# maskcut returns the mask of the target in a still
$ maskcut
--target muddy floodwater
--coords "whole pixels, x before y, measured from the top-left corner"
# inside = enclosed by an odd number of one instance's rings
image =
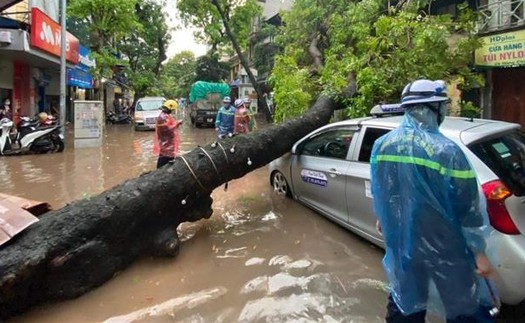
[[[210,219],[180,225],[179,232],[182,242],[180,254],[174,259],[143,257],[100,287],[76,299],[37,307],[20,316],[13,318],[12,322],[299,322],[383,322],[387,293],[381,261],[384,252],[294,201],[274,194],[270,186],[266,167],[262,167],[242,178],[231,182],[227,191],[222,186],[213,192],[214,212]],[[74,149],[71,142],[73,133],[68,132],[66,150],[62,153],[41,155],[6,157],[0,158],[0,190],[5,193],[48,202],[56,209],[71,201],[95,195],[123,181],[155,168],[156,158],[151,154],[154,132],[136,132],[128,125],[107,126],[103,145],[99,148]],[[194,129],[187,122],[183,125],[181,149],[183,153],[215,140],[214,129]]]

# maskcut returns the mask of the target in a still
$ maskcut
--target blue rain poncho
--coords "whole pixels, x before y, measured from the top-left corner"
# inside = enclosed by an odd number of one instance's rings
[[[234,132],[234,119],[236,110],[231,104],[227,110],[224,106],[220,108],[217,114],[215,123],[215,127],[219,129],[218,132],[220,136],[224,136]]]
[[[480,197],[476,176],[464,154],[458,146],[439,132],[436,114],[426,107],[416,106],[407,110],[400,126],[377,140],[374,145],[371,158],[372,193],[374,200],[374,210],[379,220],[386,246],[386,252],[383,265],[390,283],[392,298],[405,315],[427,310],[429,287],[433,283],[437,289],[448,319],[461,315],[471,315],[478,311],[480,305],[489,307],[493,304],[486,281],[475,273],[475,255],[485,250],[485,238],[489,232],[484,201]]]

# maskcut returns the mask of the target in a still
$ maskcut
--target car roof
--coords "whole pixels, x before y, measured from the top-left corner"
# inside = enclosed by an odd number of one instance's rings
[[[164,97],[145,97],[141,98],[137,101],[148,101],[152,100],[150,101],[167,100]]]
[[[498,134],[522,128],[519,124],[495,120],[458,117],[446,117],[444,122],[440,127],[441,132],[454,141],[461,141],[464,145],[468,145],[481,139],[489,137]],[[384,128],[396,128],[402,120],[403,116],[391,116],[387,117],[366,117],[342,121],[330,125],[332,126],[336,124],[355,126],[374,126]]]

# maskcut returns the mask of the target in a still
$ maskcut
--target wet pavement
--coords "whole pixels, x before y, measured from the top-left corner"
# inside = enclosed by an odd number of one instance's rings
[[[222,186],[213,192],[214,213],[210,219],[180,225],[179,232],[182,242],[180,254],[174,259],[143,257],[102,286],[76,299],[37,307],[10,321],[15,322],[312,322],[383,322],[387,294],[384,274],[381,265],[382,251],[292,200],[274,194],[268,180],[267,168],[263,167],[239,179],[231,182],[227,192]],[[106,129],[103,147],[75,149],[71,146],[72,133],[68,133],[66,149],[63,153],[0,158],[0,186],[2,192],[51,203],[53,207],[58,208],[71,201],[99,193],[123,181],[155,168],[156,158],[151,154],[154,132],[135,132],[129,125],[113,125]],[[214,129],[194,129],[186,122],[183,126],[181,148],[183,153],[215,140]]]

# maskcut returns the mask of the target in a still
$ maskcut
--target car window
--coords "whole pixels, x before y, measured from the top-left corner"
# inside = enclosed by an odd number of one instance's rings
[[[137,103],[137,107],[136,110],[139,111],[144,111],[159,110],[164,102],[163,100],[144,100],[146,101],[141,101]]]
[[[469,148],[475,155],[487,165],[516,196],[521,196],[525,195],[525,135],[519,131],[506,134],[500,137],[491,139],[473,144]]]
[[[326,157],[330,158],[345,159],[346,157],[355,131],[347,129],[337,129],[335,130],[327,131],[317,135],[314,137],[306,141],[302,145],[301,154],[304,155]]]
[[[385,134],[389,132],[391,129],[378,128],[368,127],[365,131],[364,137],[362,142],[359,154],[358,161],[365,162],[369,163],[374,142],[380,137]]]

